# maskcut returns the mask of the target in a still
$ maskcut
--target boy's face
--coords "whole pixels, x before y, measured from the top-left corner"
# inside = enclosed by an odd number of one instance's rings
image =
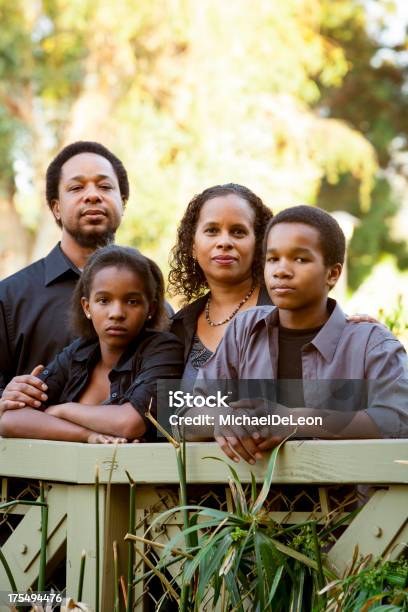
[[[325,265],[319,239],[319,233],[314,227],[301,223],[286,223],[282,222],[272,227],[267,240],[266,260],[264,273],[266,286],[271,299],[279,309],[288,310],[308,310],[319,307],[326,302],[328,292],[336,283],[341,271],[341,264],[337,264],[331,267]]]

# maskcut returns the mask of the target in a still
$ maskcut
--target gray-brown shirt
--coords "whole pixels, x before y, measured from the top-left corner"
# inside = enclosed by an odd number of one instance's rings
[[[305,407],[346,411],[366,410],[385,437],[408,437],[408,378],[407,355],[404,348],[388,329],[377,323],[353,323],[347,320],[339,305],[330,300],[335,306],[328,320],[312,341],[302,348],[302,372],[304,387]],[[204,366],[199,370],[195,392],[205,387],[205,382],[223,379],[277,379],[279,310],[273,306],[260,306],[248,310],[238,315],[231,321],[217,350]]]

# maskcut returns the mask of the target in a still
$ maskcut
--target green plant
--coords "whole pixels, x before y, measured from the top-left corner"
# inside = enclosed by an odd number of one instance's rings
[[[189,516],[187,526],[185,517],[183,530],[168,542],[155,569],[163,583],[168,582],[165,573],[177,554],[181,565],[180,574],[172,580],[172,588],[176,593],[180,610],[199,610],[206,603],[214,607],[219,603],[223,611],[242,611],[246,609],[268,611],[301,610],[306,599],[314,610],[324,610],[325,595],[319,595],[319,591],[326,585],[326,578],[333,579],[334,575],[323,565],[315,521],[308,521],[294,527],[282,527],[274,521],[264,507],[273,479],[273,473],[280,446],[272,452],[263,484],[259,494],[253,475],[250,491],[245,491],[234,468],[227,464],[231,475],[229,485],[234,507],[228,512],[212,508],[184,504],[163,513],[154,521],[146,533],[157,523],[165,523],[173,514],[180,513]],[[187,500],[185,478],[181,482],[182,493],[181,500]],[[180,555],[179,542],[183,537],[185,542],[185,555]],[[180,457],[185,461],[184,452]],[[186,597],[185,588],[189,589]]]
[[[340,580],[334,581],[325,587],[324,591],[330,596],[327,607],[327,612],[367,612],[371,610],[378,612],[390,612],[408,610],[408,560],[403,558],[395,561],[384,561],[380,559],[375,562],[371,561],[370,556],[360,560],[357,559],[357,550],[352,563],[345,577]]]
[[[143,575],[134,579],[133,585],[154,575],[161,580],[164,592],[156,607],[159,611],[169,596],[176,601],[180,610],[194,612],[219,605],[222,612],[243,612],[247,610],[258,612],[294,612],[303,610],[333,612],[392,612],[408,610],[408,560],[369,563],[371,558],[360,559],[357,547],[347,574],[340,580],[325,566],[322,552],[332,544],[335,531],[359,512],[358,508],[334,522],[327,520],[318,533],[317,521],[312,520],[284,527],[273,520],[266,506],[278,454],[285,440],[271,453],[262,487],[259,492],[253,473],[249,492],[244,488],[234,468],[220,458],[206,457],[225,463],[230,471],[229,485],[233,506],[229,511],[187,504],[186,449],[167,433],[163,432],[175,449],[180,479],[180,505],[162,513],[153,521],[143,537],[129,534],[125,537],[163,552],[155,566],[148,555],[136,549],[149,569]],[[148,539],[149,532],[158,524],[163,525],[177,513],[183,516],[183,529],[165,545]],[[181,568],[174,577],[168,570],[176,564]],[[146,415],[157,428],[161,427],[148,411]],[[183,538],[185,549],[180,549],[180,542]]]
[[[383,309],[380,310],[378,314],[379,320],[384,323],[395,336],[402,340],[406,339],[408,328],[408,316],[403,301],[403,296],[399,293],[394,309],[390,312],[385,313]]]

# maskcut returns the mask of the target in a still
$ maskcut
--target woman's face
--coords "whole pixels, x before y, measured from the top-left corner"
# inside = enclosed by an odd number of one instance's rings
[[[135,338],[142,328],[149,313],[149,304],[145,294],[144,283],[137,273],[125,267],[110,266],[97,271],[93,279],[89,299],[83,297],[81,301],[85,313],[91,320],[100,341],[112,348],[125,348]]]
[[[213,282],[231,284],[242,281],[251,277],[251,270],[254,256],[255,244],[254,224],[255,214],[247,201],[234,194],[215,197],[205,202],[201,209],[198,220],[193,243],[193,254],[201,268],[209,284]]]

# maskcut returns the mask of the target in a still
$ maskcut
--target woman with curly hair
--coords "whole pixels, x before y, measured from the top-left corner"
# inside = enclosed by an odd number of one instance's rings
[[[170,263],[171,269],[169,276],[170,290],[173,295],[183,295],[187,305],[174,315],[171,329],[184,343],[185,370],[183,379],[195,379],[198,370],[214,352],[222,338],[228,323],[237,313],[257,305],[272,304],[263,283],[263,265],[262,244],[265,228],[272,215],[271,210],[249,189],[241,185],[231,183],[208,188],[194,197],[189,203],[179,226],[177,242],[173,249]]]

